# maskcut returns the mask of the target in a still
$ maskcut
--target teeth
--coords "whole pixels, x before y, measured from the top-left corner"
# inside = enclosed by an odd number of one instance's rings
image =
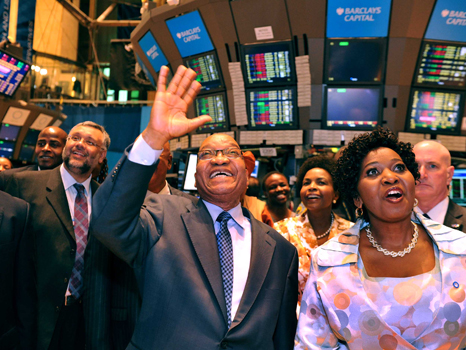
[[[402,193],[398,190],[392,190],[390,191],[389,191],[388,195],[393,195],[400,194]]]
[[[217,171],[213,173],[212,173],[210,177],[211,179],[217,176],[225,176],[230,177],[233,175],[230,173],[225,172]]]
[[[319,197],[315,195],[311,195],[306,198],[310,199],[318,199]]]

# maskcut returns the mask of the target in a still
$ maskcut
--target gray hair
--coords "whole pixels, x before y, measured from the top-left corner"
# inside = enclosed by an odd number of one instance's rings
[[[104,150],[108,150],[111,141],[110,138],[109,134],[106,131],[104,127],[94,122],[90,121],[87,121],[76,124],[71,130],[79,126],[92,127],[101,131],[104,136],[104,142],[103,147],[106,149]]]

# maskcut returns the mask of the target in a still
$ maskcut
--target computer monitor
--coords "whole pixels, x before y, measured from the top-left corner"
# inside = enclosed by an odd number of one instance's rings
[[[326,129],[345,130],[370,130],[381,124],[382,120],[382,91],[381,87],[342,87],[324,86],[324,98],[323,109],[322,128]]]
[[[196,117],[203,115],[208,115],[212,118],[211,122],[205,124],[198,129],[197,133],[210,133],[224,131],[229,131],[228,110],[226,97],[226,93],[219,93],[210,95],[205,95],[198,97],[195,101],[195,113]]]
[[[21,148],[19,156],[19,160],[30,162],[32,161],[34,156],[35,147],[36,146],[32,145],[23,144]]]
[[[452,179],[451,184],[450,198],[457,204],[462,206],[466,206],[466,169],[455,169]]]
[[[0,94],[10,97],[12,97],[15,93],[24,79],[26,75],[30,70],[30,66],[27,62],[4,51],[0,49]]]
[[[197,189],[195,185],[195,178],[194,176],[196,172],[197,161],[197,157],[198,157],[197,153],[189,153],[187,158],[184,175],[182,189],[184,191],[197,191]]]
[[[149,61],[154,71],[158,73],[163,65],[168,65],[168,61],[159,46],[150,30],[148,30],[146,34],[145,34],[139,39],[138,43],[141,48]],[[154,81],[151,78],[150,73],[146,73],[151,80],[151,84],[155,85]],[[140,65],[142,62],[140,60]],[[141,65],[144,66],[144,64]]]
[[[416,73],[414,79],[414,85],[419,86],[438,88],[465,89],[466,85],[466,44],[458,44],[434,42],[424,42],[421,49],[416,69]]]
[[[3,140],[16,141],[18,135],[21,128],[22,127],[14,125],[8,124],[1,124],[0,135],[0,139]]]
[[[460,92],[446,91],[436,91],[413,88],[411,91],[408,115],[406,122],[406,131],[411,132],[415,132],[435,134],[452,134],[457,136],[460,132],[464,101],[464,93]]]
[[[184,58],[206,52],[214,50],[212,42],[202,19],[199,11],[196,10],[171,19],[166,20],[166,24],[175,43],[182,58]]]
[[[29,129],[24,140],[23,139],[23,144],[34,145],[36,145],[38,137],[40,133],[40,130]]]
[[[13,155],[15,144],[14,142],[0,140],[0,157],[3,157],[11,159],[13,156]]]
[[[218,61],[217,55],[215,51],[210,52],[190,57],[187,59],[185,59],[185,63],[186,67],[190,68],[196,72],[197,76],[196,80],[202,85],[201,93],[206,92],[210,92],[221,89],[224,87],[223,81],[220,68]]]
[[[257,178],[258,176],[259,169],[260,163],[258,160],[255,160],[255,166],[250,176],[253,177]]]
[[[287,87],[246,89],[248,121],[248,129],[253,130],[269,130],[292,129],[298,129],[297,92],[296,86],[291,86]]]
[[[326,39],[325,69],[325,82],[329,84],[383,84],[386,50],[386,38],[369,38],[367,39]]]
[[[296,77],[293,46],[291,41],[282,41],[282,42],[242,45],[242,55],[243,73],[246,87],[251,87],[277,85],[287,85],[296,83]]]

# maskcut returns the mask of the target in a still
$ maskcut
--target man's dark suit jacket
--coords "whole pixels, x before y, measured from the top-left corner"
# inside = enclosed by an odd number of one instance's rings
[[[453,201],[449,197],[449,203],[446,215],[443,224],[446,226],[465,232],[466,226],[466,208],[460,206]]]
[[[38,165],[36,164],[32,164],[34,165],[30,165],[22,167],[10,169],[0,172],[0,190],[4,192],[7,187],[8,183],[11,179],[13,175],[20,172],[29,171],[38,171]]]
[[[125,155],[102,185],[94,198],[91,232],[111,250],[134,268],[142,300],[142,305],[135,331],[128,349],[211,349],[224,348],[266,350],[275,349],[284,350],[293,348],[293,340],[296,328],[296,309],[298,289],[297,279],[298,259],[296,249],[272,228],[257,221],[247,210],[243,210],[245,215],[250,218],[252,234],[251,263],[245,289],[236,315],[229,330],[227,326],[226,311],[218,252],[212,219],[203,202],[175,196],[151,196],[144,202],[146,187],[156,166],[144,166],[130,162]]]
[[[27,234],[28,240],[33,242],[32,254],[33,258],[32,266],[29,268],[34,270],[37,306],[37,316],[32,310],[29,317],[33,317],[37,325],[37,349],[47,349],[51,340],[58,316],[64,302],[66,290],[75,260],[76,244],[72,220],[66,195],[60,172],[60,166],[52,170],[46,170],[38,172],[21,172],[14,174],[8,186],[7,191],[14,196],[26,200],[30,205],[30,219]],[[92,322],[98,322],[92,313],[93,308],[92,303],[100,301],[93,299],[89,301],[84,290],[83,304],[86,320],[86,341],[88,345],[93,334]],[[98,183],[91,181],[91,191],[94,195],[98,187]],[[87,246],[100,243],[89,236]],[[104,291],[97,291],[94,295],[98,295]],[[86,248],[85,262],[88,256]],[[29,324],[31,320],[23,320]],[[92,350],[98,348],[89,346]]]
[[[19,263],[17,253],[20,242],[23,238],[27,224],[29,205],[24,201],[13,197],[4,192],[0,192],[0,267],[1,265],[0,279],[0,349],[13,349],[17,345],[18,339],[18,331],[16,328],[16,321],[15,298],[19,294],[15,292],[16,278],[17,274],[23,273],[19,269]]]

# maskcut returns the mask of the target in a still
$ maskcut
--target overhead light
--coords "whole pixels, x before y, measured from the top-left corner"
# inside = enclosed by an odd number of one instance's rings
[[[71,78],[72,82],[75,82],[76,81],[76,77],[74,76]]]
[[[37,72],[40,72],[40,67],[39,66],[35,66],[34,70]]]
[[[40,70],[40,74],[42,75],[46,75],[47,73],[47,69],[43,68],[41,69]]]

